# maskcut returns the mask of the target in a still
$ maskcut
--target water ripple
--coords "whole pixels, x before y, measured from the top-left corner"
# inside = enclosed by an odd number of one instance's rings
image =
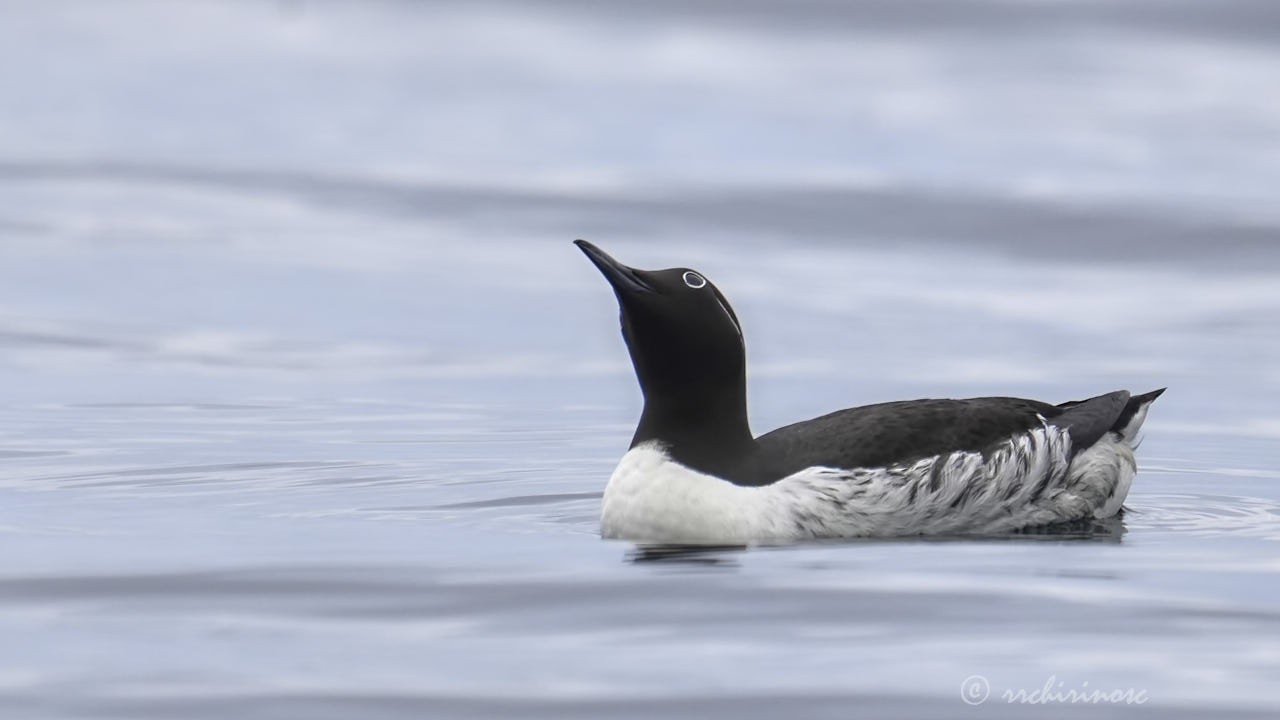
[[[1141,506],[1127,514],[1127,522],[1132,529],[1158,529],[1182,534],[1213,535],[1237,535],[1272,540],[1280,540],[1280,502],[1256,497],[1182,493],[1143,495]]]

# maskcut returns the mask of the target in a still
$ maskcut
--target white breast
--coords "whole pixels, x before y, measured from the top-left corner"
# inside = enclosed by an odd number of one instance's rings
[[[604,492],[602,510],[602,534],[607,538],[619,538],[638,541],[697,544],[747,544],[778,536],[770,518],[778,513],[762,488],[738,486],[719,478],[698,472],[671,460],[658,443],[646,443],[631,450],[624,456],[612,475]]]
[[[1136,469],[1131,448],[1111,434],[1070,460],[1069,436],[1047,425],[1016,437],[992,453],[955,452],[887,468],[839,469],[813,466],[766,486],[746,488],[673,462],[658,442],[636,446],[623,457],[610,479],[603,497],[602,535],[639,542],[686,544],[756,544],[818,538],[987,533],[1115,514],[1122,504]]]

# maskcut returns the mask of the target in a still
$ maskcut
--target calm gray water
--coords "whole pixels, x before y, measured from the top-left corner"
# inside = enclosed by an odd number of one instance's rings
[[[2,718],[704,717],[1274,717],[1280,710],[1280,148],[1280,12],[1268,2],[581,2],[509,3],[295,2],[0,2],[0,670]],[[569,241],[584,236],[638,267],[696,266],[732,300],[748,335],[753,426],[758,431],[841,407],[906,397],[1011,394],[1060,401],[1117,389],[1171,388],[1153,408],[1124,522],[1068,536],[856,542],[656,557],[597,536],[598,498],[641,407],[607,286]],[[1143,703],[1008,702],[1042,688],[1129,693]]]

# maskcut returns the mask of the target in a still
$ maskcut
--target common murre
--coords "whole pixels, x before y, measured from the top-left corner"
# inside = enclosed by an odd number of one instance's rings
[[[644,409],[629,448],[608,481],[603,497],[602,535],[644,543],[737,545],[821,538],[991,533],[1111,516],[1119,513],[1137,469],[1133,449],[1150,405],[1165,389],[1134,396],[1123,390],[1059,405],[1008,397],[898,401],[842,410],[753,437],[747,419],[745,346],[739,320],[722,293],[701,273],[687,268],[647,271],[624,266],[588,241],[574,241],[612,285],[619,304],[623,335],[644,397]]]

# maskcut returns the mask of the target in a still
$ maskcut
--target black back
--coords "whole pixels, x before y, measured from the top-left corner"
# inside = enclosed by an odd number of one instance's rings
[[[963,399],[928,399],[892,402],[842,410],[807,421],[785,426],[757,438],[754,470],[732,479],[737,483],[751,485],[766,484],[811,466],[846,468],[879,467],[905,463],[940,454],[961,451],[982,452],[1044,422],[1069,430],[1076,451],[1092,445],[1116,424],[1130,394],[1120,390],[1066,408],[1032,400],[1002,397]]]

